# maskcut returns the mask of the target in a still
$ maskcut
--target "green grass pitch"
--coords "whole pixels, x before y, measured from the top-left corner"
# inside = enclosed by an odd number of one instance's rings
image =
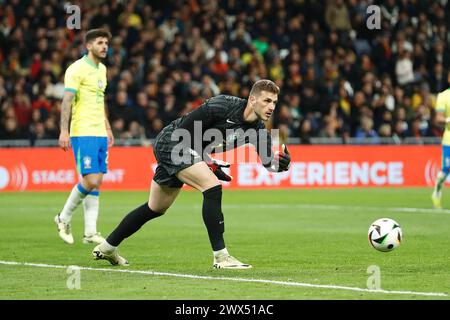
[[[230,253],[245,262],[251,263],[254,268],[249,270],[212,270],[212,254],[201,214],[202,197],[199,192],[183,191],[165,216],[149,222],[136,234],[122,243],[120,253],[130,261],[129,271],[141,270],[149,273],[125,273],[108,271],[125,268],[111,266],[107,261],[94,261],[91,255],[92,245],[82,245],[83,220],[81,207],[76,211],[72,223],[75,245],[64,244],[57,235],[53,217],[61,208],[68,194],[63,192],[33,193],[2,193],[0,197],[0,299],[267,299],[449,299],[449,296],[430,296],[406,292],[450,294],[450,210],[431,210],[430,188],[368,188],[364,189],[341,189],[224,191],[223,208],[226,224],[225,240]],[[147,201],[147,192],[102,192],[98,225],[103,235],[108,235],[128,211]],[[404,238],[400,247],[392,252],[384,253],[374,250],[367,241],[367,230],[372,221],[382,217],[389,217],[399,222],[403,231]],[[367,289],[368,266],[379,266],[382,292],[357,291],[351,288]],[[67,283],[72,274],[64,267],[71,265],[94,268],[80,270],[80,289],[69,289]],[[261,282],[232,281],[228,278],[261,279]],[[41,267],[34,265],[8,265],[7,262],[47,264]],[[306,284],[297,286],[285,285],[269,281],[279,281]],[[444,195],[444,206],[450,208],[450,199]],[[202,279],[184,276],[206,276]],[[151,271],[168,274],[150,274]]]

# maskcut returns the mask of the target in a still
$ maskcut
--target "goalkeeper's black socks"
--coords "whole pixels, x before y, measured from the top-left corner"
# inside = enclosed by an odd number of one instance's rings
[[[126,238],[138,231],[146,222],[150,220],[158,217],[162,215],[162,213],[157,213],[150,209],[147,202],[146,203],[132,211],[126,216],[123,219],[113,232],[107,237],[106,241],[111,245],[116,247]]]
[[[203,192],[204,199],[203,204],[203,208],[202,213],[204,222],[208,232],[209,237],[213,251],[217,251],[225,248],[224,237],[223,239],[224,227],[224,217],[221,209],[222,191],[222,186],[218,185]]]
[[[203,192],[204,197],[202,214],[205,225],[207,229],[212,248],[215,251],[221,250],[225,248],[225,245],[223,237],[224,229],[224,217],[221,210],[222,186],[218,185]],[[125,217],[111,234],[106,239],[107,243],[116,247],[126,238],[138,231],[146,222],[162,215],[161,213],[156,213],[148,207],[148,203],[146,203],[131,212]]]

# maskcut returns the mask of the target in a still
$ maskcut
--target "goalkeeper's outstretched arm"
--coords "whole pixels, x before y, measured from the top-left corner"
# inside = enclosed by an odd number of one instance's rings
[[[268,171],[273,172],[281,172],[289,170],[290,163],[291,159],[289,152],[285,144],[282,145],[282,151],[273,152],[272,149],[273,146],[271,137],[268,131],[264,128],[259,132],[258,137],[255,137],[254,141],[248,141],[254,145],[263,165]]]

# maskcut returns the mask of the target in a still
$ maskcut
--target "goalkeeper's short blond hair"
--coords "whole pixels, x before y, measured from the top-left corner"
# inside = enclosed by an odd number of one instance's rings
[[[251,90],[249,94],[251,96],[257,96],[263,91],[265,91],[279,95],[280,89],[273,81],[266,79],[262,79],[257,81],[253,84],[253,85]]]

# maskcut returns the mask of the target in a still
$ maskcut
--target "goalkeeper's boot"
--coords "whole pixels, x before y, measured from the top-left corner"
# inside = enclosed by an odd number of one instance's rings
[[[94,243],[97,244],[101,244],[101,243],[106,240],[101,236],[102,235],[98,232],[89,236],[84,235],[83,239],[83,243],[86,244]]]
[[[441,200],[441,193],[439,192],[434,191],[431,197],[434,209],[442,209]]]
[[[92,254],[93,255],[95,260],[99,260],[101,259],[109,261],[112,265],[129,266],[129,264],[127,260],[119,255],[117,249],[112,250],[114,251],[108,252],[104,252],[100,249],[100,245],[98,245],[93,249]]]
[[[217,257],[214,257],[213,267],[217,269],[247,269],[252,268],[252,265],[243,263],[238,260],[232,256],[228,254],[227,254],[222,255]]]
[[[61,239],[65,242],[69,244],[73,244],[74,242],[73,236],[71,232],[71,225],[70,223],[66,223],[60,220],[59,215],[59,214],[55,216],[54,221],[57,226],[58,232]]]

